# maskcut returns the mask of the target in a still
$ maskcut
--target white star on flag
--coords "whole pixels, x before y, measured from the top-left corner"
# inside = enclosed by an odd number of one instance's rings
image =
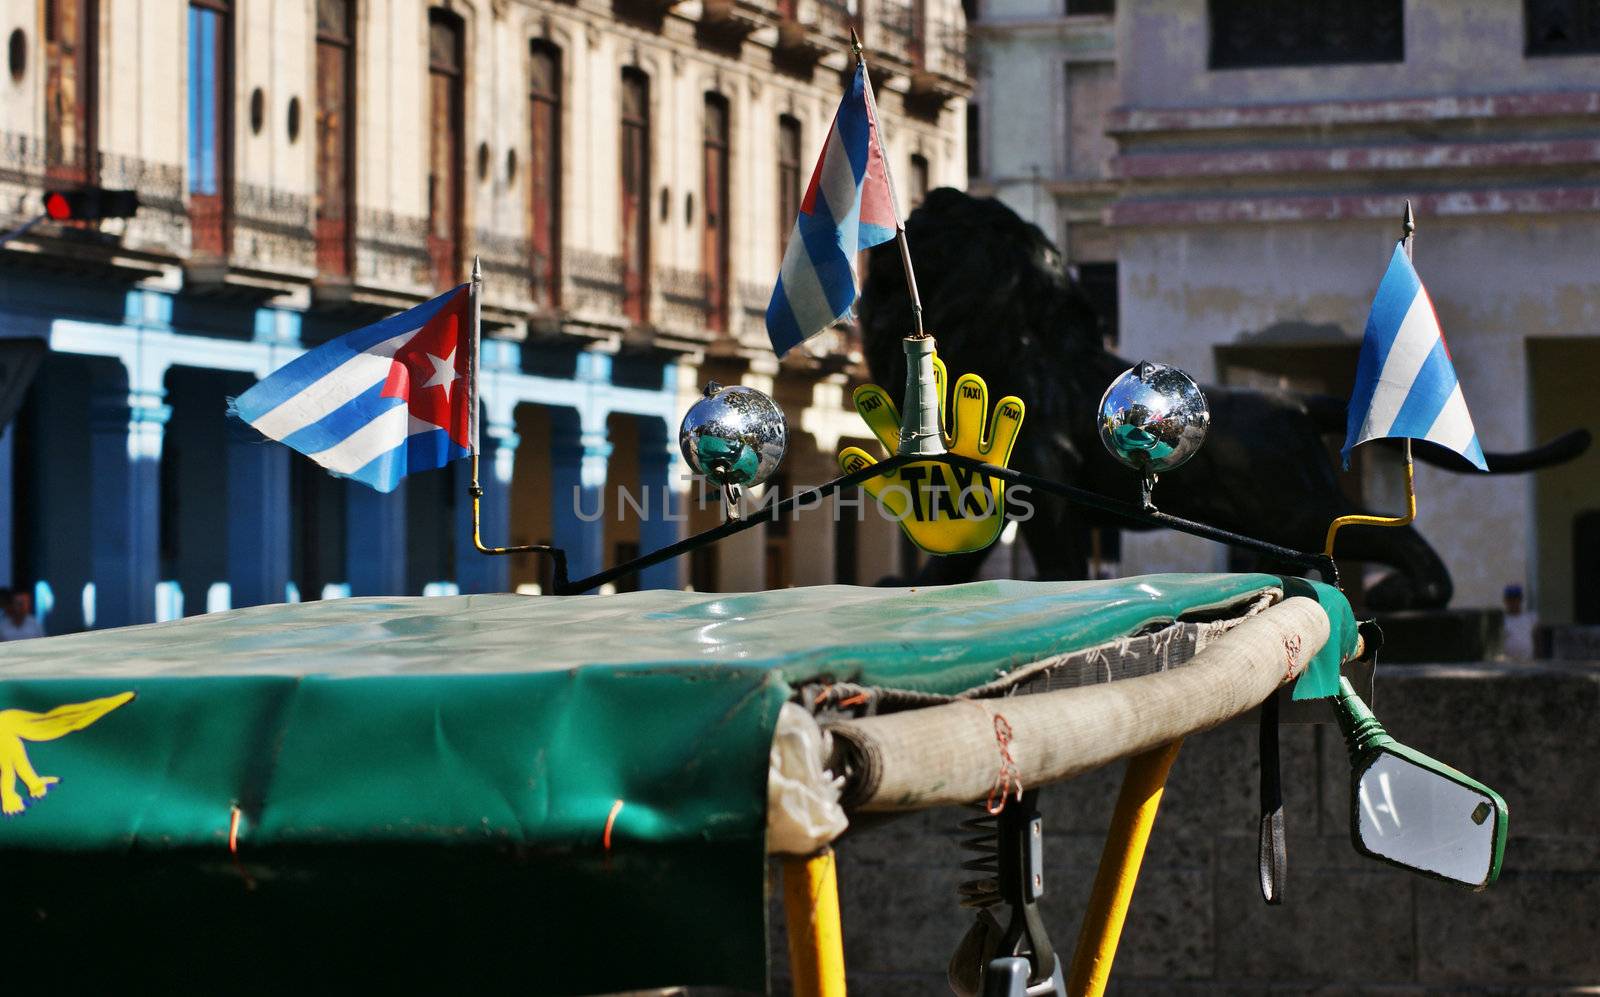
[[[447,358],[441,358],[427,353],[427,357],[434,367],[434,373],[422,387],[426,388],[440,386],[444,388],[447,402],[450,397],[450,391],[453,381],[461,376],[454,368],[456,350],[452,350]]]

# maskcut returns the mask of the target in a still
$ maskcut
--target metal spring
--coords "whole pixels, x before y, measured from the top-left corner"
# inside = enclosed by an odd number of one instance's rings
[[[978,814],[961,822],[958,827],[964,836],[958,844],[963,850],[977,853],[977,857],[962,861],[962,870],[979,873],[983,877],[962,882],[959,889],[961,907],[981,910],[1002,903],[999,885],[999,815],[989,813],[984,803],[980,802],[972,805]]]

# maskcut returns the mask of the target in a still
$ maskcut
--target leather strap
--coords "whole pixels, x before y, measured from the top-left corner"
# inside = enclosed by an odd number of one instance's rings
[[[1260,819],[1258,849],[1259,882],[1263,899],[1269,905],[1281,905],[1286,881],[1286,852],[1285,827],[1280,779],[1279,752],[1279,713],[1278,696],[1276,692],[1261,704],[1259,735],[1261,813]]]

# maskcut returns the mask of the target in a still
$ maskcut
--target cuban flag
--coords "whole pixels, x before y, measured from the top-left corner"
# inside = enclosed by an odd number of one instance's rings
[[[1431,301],[1402,244],[1398,245],[1377,291],[1367,323],[1358,364],[1355,389],[1348,407],[1348,432],[1342,455],[1347,469],[1352,448],[1377,438],[1406,438],[1430,441],[1460,454],[1480,470],[1488,471],[1486,462]]]
[[[258,431],[301,452],[336,475],[352,478],[385,493],[394,490],[408,473],[437,468],[470,452],[468,357],[471,347],[471,286],[464,284],[408,311],[347,334],[302,354],[232,401],[229,411]]]
[[[875,104],[864,64],[858,61],[852,81],[839,108],[802,201],[765,319],[773,349],[780,357],[804,340],[820,332],[848,313],[857,296],[853,267],[856,253],[894,238],[899,228],[888,171],[882,149]]]

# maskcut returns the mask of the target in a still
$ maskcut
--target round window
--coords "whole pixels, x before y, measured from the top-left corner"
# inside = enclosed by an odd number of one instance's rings
[[[26,58],[27,54],[26,37],[20,28],[13,31],[9,37],[8,49],[9,69],[13,81],[21,82],[26,70]]]

